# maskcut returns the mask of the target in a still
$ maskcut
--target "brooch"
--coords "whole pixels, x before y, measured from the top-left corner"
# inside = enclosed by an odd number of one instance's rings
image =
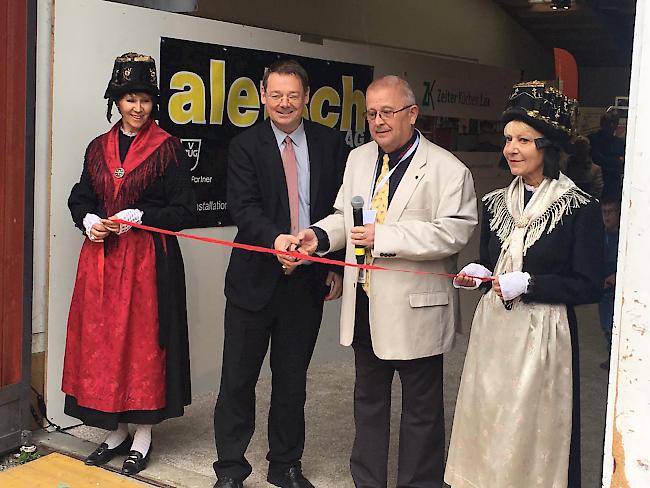
[[[114,175],[117,178],[121,178],[125,175],[125,171],[124,168],[120,167],[116,169],[115,168]]]
[[[515,226],[519,228],[524,228],[529,224],[529,220],[528,218],[524,216],[520,216],[515,219]]]

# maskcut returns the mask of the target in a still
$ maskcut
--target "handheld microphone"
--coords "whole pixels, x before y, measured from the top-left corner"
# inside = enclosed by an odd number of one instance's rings
[[[363,197],[357,195],[357,196],[352,197],[351,202],[352,207],[353,219],[354,226],[363,226],[363,211],[364,201]],[[357,264],[364,264],[365,260],[365,247],[359,245],[355,245],[355,255]]]

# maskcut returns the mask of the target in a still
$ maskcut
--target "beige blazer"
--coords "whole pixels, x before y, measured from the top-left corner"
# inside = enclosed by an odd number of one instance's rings
[[[388,268],[453,273],[457,272],[457,254],[467,243],[477,223],[477,205],[472,176],[466,166],[450,153],[421,136],[419,145],[390,203],[384,224],[375,226],[374,264]],[[368,293],[371,337],[375,354],[381,359],[406,360],[441,354],[451,349],[458,319],[458,293],[449,278],[375,270],[372,275]],[[351,198],[359,194],[367,202],[372,187],[378,155],[378,144],[370,142],[352,151],[349,155],[343,181],[335,203],[335,213],[314,224],[326,232],[330,241],[329,252],[346,247],[346,261],[355,263],[354,250],[349,238],[353,223]],[[358,268],[345,268],[340,329],[340,343],[348,347],[353,341]]]

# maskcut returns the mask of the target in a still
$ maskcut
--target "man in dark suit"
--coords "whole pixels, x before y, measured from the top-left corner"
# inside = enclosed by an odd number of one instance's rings
[[[255,426],[255,386],[270,342],[270,361],[272,372],[272,391],[268,422],[269,460],[268,482],[284,488],[314,488],[302,474],[301,463],[305,434],[304,406],[306,395],[306,374],[316,341],[322,315],[323,301],[339,298],[342,287],[342,272],[319,264],[282,258],[277,259],[271,255],[233,249],[226,277],[225,332],[221,384],[214,417],[215,435],[218,459],[213,465],[218,478],[215,488],[240,488],[252,469],[244,456]],[[227,192],[229,211],[239,230],[234,241],[278,249],[290,249],[290,242],[281,234],[293,234],[331,213],[336,195],[341,183],[348,151],[339,131],[302,119],[303,110],[309,99],[308,75],[296,61],[286,60],[274,63],[265,74],[261,97],[271,119],[252,127],[233,139],[229,147]]]

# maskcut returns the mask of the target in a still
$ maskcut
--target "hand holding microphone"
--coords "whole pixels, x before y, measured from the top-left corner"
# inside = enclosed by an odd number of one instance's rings
[[[364,227],[363,218],[363,211],[364,201],[363,197],[356,195],[351,200],[354,228]],[[357,264],[364,264],[365,260],[365,246],[359,244],[355,244],[355,255]],[[352,229],[352,240],[355,241],[355,234],[362,234]]]

